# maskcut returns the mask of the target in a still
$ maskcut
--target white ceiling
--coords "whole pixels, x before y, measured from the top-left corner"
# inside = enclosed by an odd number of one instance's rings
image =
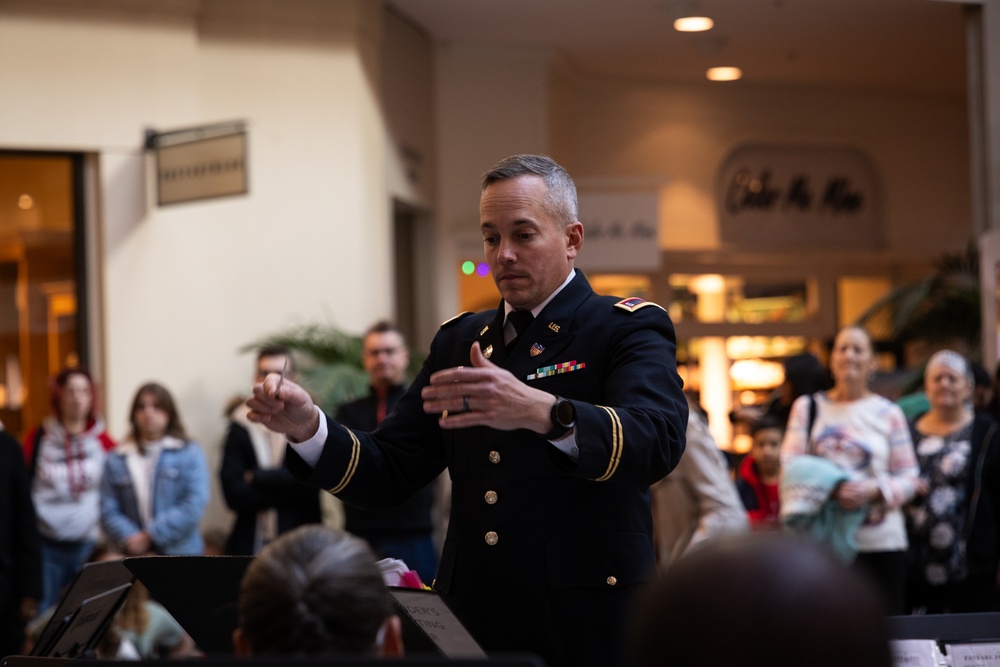
[[[597,76],[664,82],[704,81],[704,71],[715,65],[735,65],[745,70],[742,82],[713,85],[782,84],[817,86],[877,87],[883,90],[946,93],[962,93],[966,83],[965,21],[961,2],[932,0],[386,0],[391,9],[438,41],[462,44],[503,45],[550,49],[584,73]],[[715,29],[705,33],[677,33],[672,27],[675,10],[684,4],[715,20]]]

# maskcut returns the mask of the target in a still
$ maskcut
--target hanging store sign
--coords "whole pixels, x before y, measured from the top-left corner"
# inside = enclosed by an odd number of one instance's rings
[[[157,204],[165,205],[248,193],[246,154],[247,135],[244,123],[236,122],[161,133],[147,132],[147,147],[155,152],[157,191]]]
[[[716,203],[719,214],[721,239],[725,244],[750,249],[818,248],[823,249],[879,249],[883,244],[878,188],[874,170],[866,156],[859,151],[848,148],[802,147],[760,144],[739,146],[727,157],[719,171],[716,192]]]
[[[578,193],[579,217],[584,226],[584,246],[575,264],[586,271],[603,272],[655,272],[659,270],[661,254],[658,242],[658,230],[659,196],[657,192],[602,192],[592,191]]]

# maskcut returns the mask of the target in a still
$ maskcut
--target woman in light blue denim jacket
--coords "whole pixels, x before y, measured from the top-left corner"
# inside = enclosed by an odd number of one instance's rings
[[[165,387],[156,383],[147,383],[138,390],[130,411],[131,434],[108,455],[101,484],[101,523],[107,539],[129,555],[153,553],[172,555],[201,555],[204,549],[200,528],[200,521],[209,499],[208,468],[200,445],[188,439],[171,395]]]

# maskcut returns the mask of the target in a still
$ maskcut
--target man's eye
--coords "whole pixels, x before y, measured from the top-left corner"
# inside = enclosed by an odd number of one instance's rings
[[[492,236],[487,236],[485,237],[484,238],[484,243],[489,244],[487,245],[492,245],[496,243],[496,237]]]

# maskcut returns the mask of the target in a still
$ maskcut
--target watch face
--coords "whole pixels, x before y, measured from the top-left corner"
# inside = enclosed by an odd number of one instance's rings
[[[570,401],[561,398],[556,405],[556,414],[559,424],[568,428],[573,426],[575,422],[575,409],[573,405]]]

